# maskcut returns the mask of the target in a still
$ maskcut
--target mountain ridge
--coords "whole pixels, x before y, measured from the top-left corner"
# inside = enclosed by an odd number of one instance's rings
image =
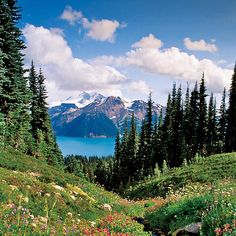
[[[101,94],[97,93],[93,93],[83,92],[79,96],[75,97],[70,97],[63,101],[62,101],[60,105],[49,108],[49,113],[52,121],[52,125],[55,133],[59,136],[70,136],[71,131],[69,130],[71,126],[69,125],[72,121],[73,123],[72,127],[76,127],[75,119],[86,113],[93,114],[97,114],[101,113],[105,115],[109,119],[112,121],[117,130],[123,131],[124,125],[124,121],[130,119],[133,112],[138,128],[139,128],[146,114],[147,102],[142,100],[138,100],[128,101],[118,96],[110,96],[106,97]],[[103,137],[111,137],[111,133],[115,134],[114,133],[114,128],[112,124],[107,120],[107,122],[103,122],[106,118],[101,116],[94,120],[95,119],[89,121],[85,119],[79,119],[77,125],[81,127],[82,131],[75,134],[73,131],[73,136],[82,137],[80,133],[83,133],[83,137],[91,137],[90,133],[83,132],[84,127],[90,126],[94,127],[93,136],[102,136],[99,132],[97,134],[97,131],[102,129],[107,131],[102,134]],[[165,107],[157,103],[153,103],[153,112],[155,116],[159,116],[161,109],[165,114]],[[103,124],[103,128],[99,127],[99,125]],[[93,123],[96,121],[97,125]],[[113,138],[116,135],[112,135]],[[103,119],[103,121],[99,119]]]

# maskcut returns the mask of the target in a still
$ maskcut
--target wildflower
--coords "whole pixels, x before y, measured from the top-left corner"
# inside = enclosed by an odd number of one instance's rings
[[[68,212],[67,215],[69,217],[73,217],[73,214],[70,212]]]
[[[213,231],[217,234],[215,235],[221,235],[222,233],[222,232],[221,228],[217,228]]]
[[[9,187],[10,187],[12,191],[17,190],[18,190],[18,187],[14,185],[9,185]]]
[[[39,216],[38,218],[40,222],[45,223],[47,223],[48,219],[45,217]]]
[[[60,197],[61,197],[61,194],[57,192],[55,192],[55,196]]]
[[[31,189],[31,186],[30,185],[26,185],[27,190],[28,189]]]
[[[57,190],[62,191],[64,191],[64,188],[58,185],[54,185],[53,187]]]
[[[97,224],[93,221],[91,223],[92,228],[93,227]]]
[[[34,229],[35,228],[37,227],[36,223],[31,223],[31,225]]]
[[[80,219],[77,219],[77,220],[78,225],[81,221]]]
[[[23,202],[28,203],[29,200],[28,197],[23,197],[22,200]]]

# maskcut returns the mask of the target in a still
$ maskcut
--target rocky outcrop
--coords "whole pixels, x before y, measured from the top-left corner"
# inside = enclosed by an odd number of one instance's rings
[[[199,222],[197,223],[193,223],[189,225],[184,227],[177,230],[173,233],[169,234],[172,236],[196,236],[200,235],[200,232],[202,224],[203,223]]]

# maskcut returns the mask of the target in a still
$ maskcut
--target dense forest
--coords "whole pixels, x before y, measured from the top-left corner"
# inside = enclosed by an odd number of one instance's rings
[[[59,166],[63,164],[63,157],[58,147],[51,127],[46,100],[47,96],[45,85],[45,80],[41,68],[37,74],[32,61],[31,70],[24,70],[22,50],[25,48],[22,38],[22,34],[17,25],[20,19],[20,10],[16,5],[16,0],[9,1],[5,0],[1,0],[0,9],[0,144],[1,148],[6,148],[10,146],[17,150],[31,155],[44,160],[53,165]],[[24,75],[28,72],[28,76]]]
[[[230,90],[228,105],[226,102],[226,89],[223,90],[221,103],[219,109],[216,108],[216,99],[213,94],[208,95],[203,73],[199,86],[196,81],[193,91],[190,91],[189,85],[183,99],[181,86],[177,88],[174,83],[172,91],[168,98],[164,117],[161,113],[153,123],[154,117],[152,109],[152,103],[151,93],[148,102],[147,113],[142,125],[140,134],[137,131],[134,116],[132,116],[129,128],[127,124],[122,136],[119,132],[116,138],[114,158],[110,157],[100,159],[98,158],[91,158],[85,162],[86,158],[79,156],[71,156],[67,157],[65,162],[66,168],[69,172],[82,173],[91,180],[99,183],[108,189],[121,193],[129,186],[137,182],[159,173],[169,168],[177,167],[188,164],[196,157],[201,156],[205,157],[216,153],[233,152],[236,148],[235,142],[236,138],[236,127],[235,123],[236,117],[236,67],[235,67]]]

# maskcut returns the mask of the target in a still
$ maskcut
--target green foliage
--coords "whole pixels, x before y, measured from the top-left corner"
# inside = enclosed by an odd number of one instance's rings
[[[159,228],[166,232],[172,231],[172,232],[179,228],[183,227],[190,224],[194,222],[199,222],[201,221],[202,213],[207,209],[209,204],[213,201],[209,198],[204,196],[198,196],[200,197],[196,197],[189,199],[185,199],[175,202],[171,202],[167,204],[155,211],[147,214],[145,217],[148,222],[153,229],[158,228]]]
[[[146,212],[146,216],[145,218],[149,223],[151,228],[155,229],[158,228],[165,232],[171,231],[172,233],[177,230],[193,223],[202,222],[202,225],[200,235],[231,235],[230,233],[235,232],[235,211],[236,201],[235,188],[236,184],[235,179],[224,180],[226,179],[217,181],[212,184],[203,183],[205,184],[190,183],[184,187],[174,191],[170,190],[165,200],[165,204],[156,209],[155,207]]]
[[[108,192],[94,184],[90,183],[83,178],[67,173],[65,173],[61,170],[48,165],[43,161],[23,154],[12,149],[8,149],[0,152],[0,229],[3,234],[7,233],[13,235],[53,235],[63,235],[66,231],[68,235],[92,235],[87,232],[103,232],[107,232],[107,235],[118,235],[122,233],[127,233],[127,235],[150,235],[143,231],[143,226],[131,220],[137,213],[141,215],[144,208],[138,204],[133,204],[112,193]],[[108,203],[111,207],[112,212],[102,206]],[[115,221],[109,221],[110,217],[115,217]],[[126,220],[128,228],[123,227]]]
[[[205,158],[197,156],[195,159],[194,163],[190,164],[186,167],[183,167],[171,169],[169,171],[166,175],[164,174],[159,178],[154,177],[148,181],[138,184],[128,191],[127,190],[126,195],[132,198],[143,198],[161,196],[166,196],[169,190],[169,187],[173,187],[174,191],[183,186],[184,186],[190,182],[196,183],[198,182],[203,183],[207,182],[210,183],[220,179],[232,177],[232,178],[236,178],[236,153],[231,154],[221,154],[215,155]]]
[[[227,121],[226,140],[226,150],[227,152],[231,152],[236,150],[236,126],[235,122],[236,118],[236,65],[235,63],[234,72],[234,73],[232,77],[230,90],[229,99],[229,106],[227,112]]]

